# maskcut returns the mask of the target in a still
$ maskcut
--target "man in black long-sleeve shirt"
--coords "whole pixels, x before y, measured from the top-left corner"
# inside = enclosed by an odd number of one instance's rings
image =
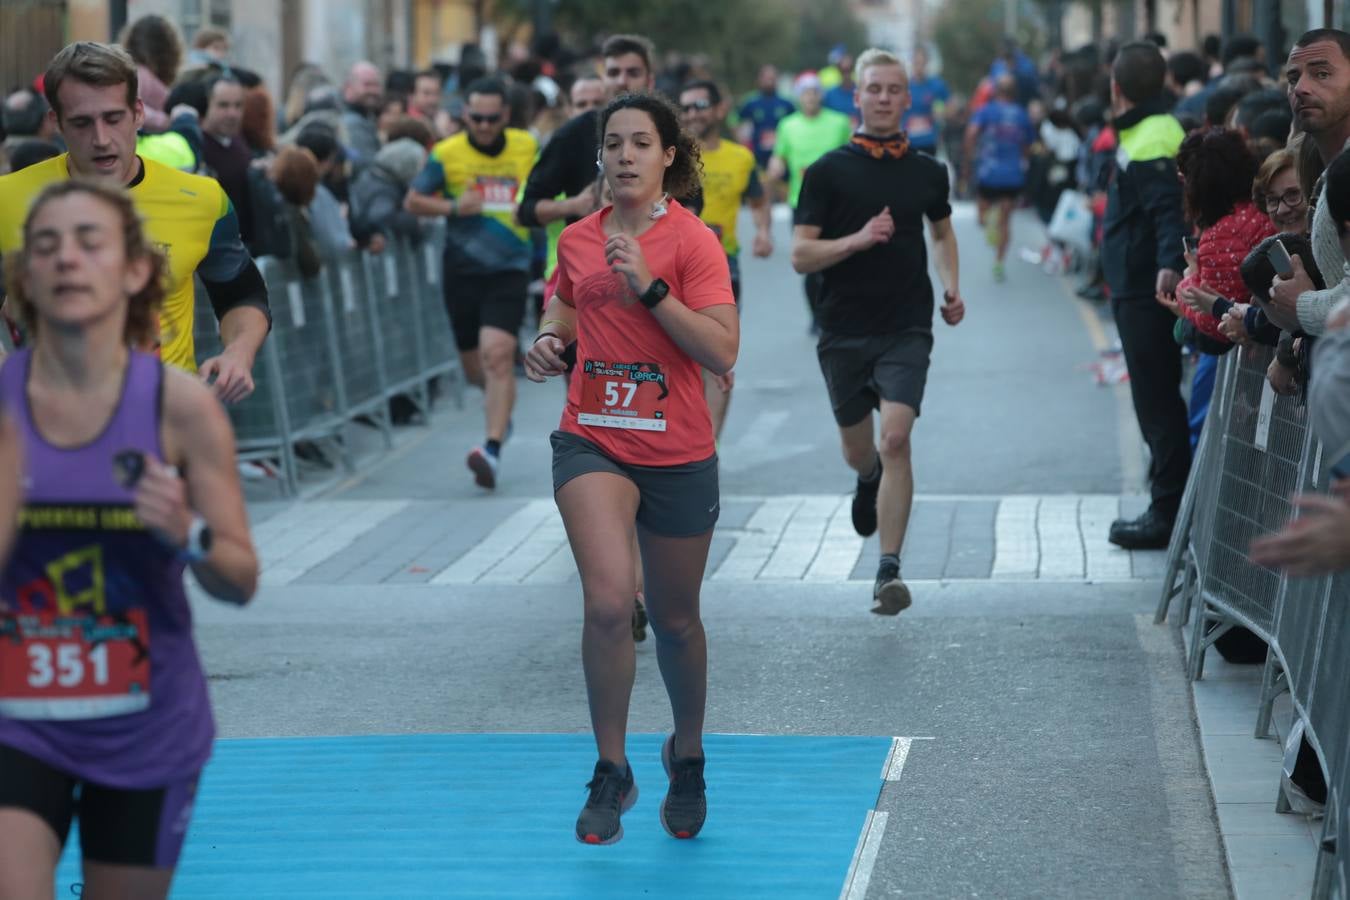
[[[559,219],[574,222],[599,208],[596,161],[599,147],[598,126],[599,110],[591,110],[570,120],[557,130],[543,150],[527,181],[517,212],[517,222],[526,227],[541,227]],[[652,64],[655,49],[646,38],[634,35],[614,35],[603,45],[604,80],[609,100],[623,93],[634,93],[651,90],[654,83]]]

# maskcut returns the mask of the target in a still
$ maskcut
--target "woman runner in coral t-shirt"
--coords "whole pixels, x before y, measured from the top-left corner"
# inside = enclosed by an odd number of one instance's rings
[[[536,381],[563,374],[562,351],[575,338],[579,354],[560,428],[552,434],[555,495],[581,576],[584,598],[583,662],[599,758],[575,832],[581,842],[606,845],[622,838],[620,816],[636,801],[637,791],[625,751],[625,730],[636,661],[630,627],[634,589],[633,535],[636,531],[646,578],[647,605],[674,719],[674,732],[663,744],[662,759],[671,782],[660,812],[662,826],[677,839],[696,836],[705,819],[702,736],[706,693],[706,641],[699,613],[700,588],[719,505],[715,443],[700,370],[721,374],[731,370],[738,351],[739,331],[726,256],[713,232],[669,195],[688,196],[699,187],[699,156],[695,140],[681,130],[678,113],[669,102],[650,94],[629,94],[612,101],[600,116],[601,149],[597,161],[614,195],[613,204],[566,228],[558,246],[558,286],[525,363],[527,376]]]

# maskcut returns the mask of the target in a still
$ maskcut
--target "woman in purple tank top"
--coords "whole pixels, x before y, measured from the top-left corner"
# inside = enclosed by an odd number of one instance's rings
[[[85,896],[166,897],[191,815],[197,781],[211,751],[214,726],[182,581],[186,565],[210,594],[229,603],[245,604],[257,589],[258,569],[238,481],[231,424],[210,391],[193,377],[130,347],[149,345],[163,293],[164,261],[149,244],[127,195],[113,188],[68,180],[40,194],[25,222],[23,249],[8,263],[8,301],[32,337],[32,346],[7,358],[0,373],[0,549],[8,550],[0,580],[0,897],[52,897],[55,869],[74,818],[79,817]]]

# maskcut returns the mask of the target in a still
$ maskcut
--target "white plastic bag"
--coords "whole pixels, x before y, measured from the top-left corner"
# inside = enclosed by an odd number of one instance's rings
[[[1047,230],[1048,236],[1053,240],[1085,252],[1092,250],[1093,218],[1089,199],[1086,194],[1075,190],[1066,190],[1061,193]]]

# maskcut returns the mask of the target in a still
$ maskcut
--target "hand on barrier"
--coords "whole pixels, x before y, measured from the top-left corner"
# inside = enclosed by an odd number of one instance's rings
[[[944,301],[940,309],[941,316],[947,325],[954,327],[964,319],[965,313],[965,305],[962,297],[956,292],[946,290],[943,295]]]
[[[1193,284],[1180,291],[1178,295],[1181,301],[1199,314],[1212,316],[1215,302],[1221,299],[1221,295],[1202,285]]]
[[[547,378],[564,374],[565,368],[561,355],[566,348],[560,339],[552,335],[545,335],[538,338],[525,355],[523,365],[526,377],[537,383],[543,383]]]
[[[1298,388],[1297,377],[1297,370],[1287,366],[1276,358],[1269,365],[1267,371],[1267,378],[1276,394],[1288,396],[1295,394]]]
[[[1281,569],[1291,576],[1300,577],[1326,575],[1350,568],[1350,479],[1342,479],[1332,484],[1332,496],[1301,495],[1294,498],[1294,505],[1301,513],[1300,517],[1290,522],[1281,533],[1253,540],[1250,550],[1251,561],[1259,565]]]
[[[1245,317],[1250,305],[1240,303],[1233,306],[1220,321],[1219,329],[1221,333],[1233,343],[1243,345],[1250,343],[1251,337],[1248,333],[1245,326]]]
[[[231,355],[228,347],[221,354],[205,361],[199,368],[199,377],[204,383],[213,387],[218,398],[225,404],[237,404],[252,394],[255,387],[249,366]]]
[[[371,236],[366,249],[369,253],[377,255],[382,254],[387,247],[387,243],[383,234],[377,232]]]

